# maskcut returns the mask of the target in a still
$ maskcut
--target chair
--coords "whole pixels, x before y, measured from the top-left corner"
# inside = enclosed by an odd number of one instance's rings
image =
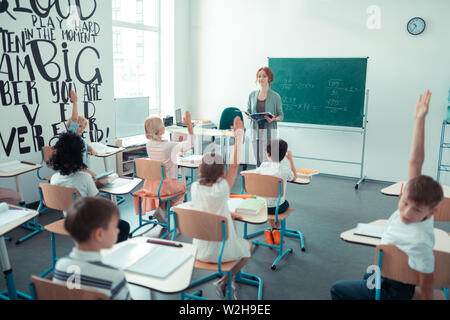
[[[216,272],[191,283],[188,289],[215,278],[222,278],[226,273],[228,274],[227,291],[227,299],[231,301],[232,268],[241,261],[237,260],[226,262],[222,262],[222,256],[226,241],[228,238],[228,222],[226,218],[217,214],[191,210],[185,208],[175,207],[174,209],[176,217],[175,222],[176,226],[179,226],[180,233],[188,237],[199,239],[201,240],[222,242],[221,249],[219,254],[217,263],[209,263],[198,260],[195,261],[195,268]],[[262,300],[262,292],[263,280],[258,276],[239,271],[235,276],[235,281],[256,286],[258,289],[258,300]],[[181,300],[190,299],[207,300],[202,295],[202,291],[200,290],[190,294],[181,292]]]
[[[49,208],[56,210],[62,210],[67,211],[72,203],[76,200],[77,197],[81,197],[77,190],[74,188],[70,188],[62,186],[42,183],[39,186],[39,191],[41,199],[41,203],[45,204]],[[51,243],[52,265],[39,276],[44,277],[54,269],[57,261],[55,245],[55,238],[54,234],[69,235],[64,226],[64,218],[45,226],[44,228],[51,233]]]
[[[239,116],[243,122],[243,118],[242,113],[240,109],[236,107],[226,107],[222,112],[219,123],[219,130],[223,130],[230,129],[234,122],[234,117]]]
[[[53,147],[49,146],[43,146],[41,149],[41,153],[42,157],[41,164],[46,163],[48,166],[49,162],[50,158],[51,158],[55,151]],[[48,176],[42,177],[41,178],[40,171],[42,168],[38,168],[37,171],[37,175],[39,180],[46,181],[50,181],[51,177],[52,176]]]
[[[167,228],[167,232],[161,237],[164,238],[173,232],[172,240],[174,240],[176,235],[176,228],[171,229],[171,217],[172,213],[170,209],[170,201],[178,196],[182,195],[185,192],[180,192],[175,194],[171,194],[162,196],[160,193],[165,177],[165,169],[162,161],[158,161],[145,158],[134,159],[134,174],[138,177],[147,180],[155,180],[160,182],[157,195],[147,193],[143,190],[138,191],[133,194],[133,197],[138,197],[139,201],[139,226],[133,230],[130,234],[131,235],[144,226],[150,224],[157,224]],[[167,223],[162,223],[162,222],[146,220],[142,219],[142,198],[157,199],[161,202],[167,202]]]
[[[37,222],[37,217],[32,221],[27,222],[22,226],[25,228],[32,231],[32,232],[21,238],[16,241],[16,244],[19,244],[27,240],[40,232],[44,231],[44,227]],[[54,152],[54,148],[49,146],[43,146],[41,149],[42,159],[41,163],[48,163],[50,159]],[[37,168],[37,176],[39,180],[44,181],[50,182],[51,176],[47,176],[43,178],[41,177],[40,172],[41,168]],[[40,203],[37,210],[40,214],[46,211],[49,208],[43,208],[42,203]]]
[[[69,289],[67,285],[58,283],[32,275],[30,289],[33,299],[38,300],[110,300],[110,298],[105,294],[101,292],[89,289]]]
[[[258,196],[269,198],[278,198],[275,214],[269,214],[267,219],[274,220],[277,222],[281,222],[280,237],[280,245],[270,245],[266,243],[255,241],[251,241],[256,245],[261,245],[280,250],[278,255],[270,269],[275,270],[280,260],[288,253],[292,253],[294,249],[290,248],[284,251],[284,237],[289,236],[299,238],[301,250],[305,252],[304,239],[303,235],[299,230],[286,229],[286,219],[294,210],[290,207],[283,214],[278,214],[279,207],[283,189],[283,179],[273,176],[247,172],[241,172],[241,179],[242,183],[241,190],[241,195],[245,192]],[[270,228],[265,228],[257,231],[251,234],[247,234],[247,222],[244,225],[244,238],[246,239],[251,238],[263,233],[266,230],[270,230]]]
[[[444,197],[442,201],[438,206],[437,212],[434,215],[434,221],[446,222],[450,222],[450,198],[448,198]]]
[[[377,272],[376,277],[376,289],[375,300],[380,300],[381,294],[381,277],[383,277],[408,284],[416,285],[416,287],[419,283],[418,273],[409,267],[408,262],[408,256],[401,250],[393,244],[389,244],[387,245],[377,245],[375,255],[375,264],[381,272]],[[434,250],[435,263],[435,267],[433,275],[434,287],[442,289],[445,295],[445,297],[448,301],[448,288],[450,285],[450,253]],[[417,286],[415,292],[413,299],[419,298],[420,291]],[[434,290],[434,296],[438,297],[441,290]]]

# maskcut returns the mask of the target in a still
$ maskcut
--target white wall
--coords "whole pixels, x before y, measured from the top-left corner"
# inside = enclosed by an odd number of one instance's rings
[[[36,12],[19,12],[13,11],[17,4],[10,0],[8,12],[17,20],[12,19],[6,12],[0,14],[0,28],[12,33],[13,43],[16,35],[21,39],[22,31],[27,29],[34,33],[25,41],[39,40],[39,51],[43,61],[48,64],[45,68],[49,75],[56,78],[59,66],[61,74],[57,80],[61,86],[63,82],[75,84],[78,94],[79,115],[84,114],[83,106],[85,101],[89,101],[89,117],[94,117],[97,127],[90,127],[99,134],[91,139],[87,131],[84,136],[87,142],[96,141],[113,145],[115,134],[115,122],[113,104],[112,39],[111,1],[81,1],[81,15],[86,17],[93,11],[93,16],[84,21],[87,27],[96,25],[100,27],[91,30],[81,29],[82,33],[88,33],[92,37],[85,41],[76,38],[72,41],[63,40],[62,33],[70,28],[73,15],[67,18],[60,18],[68,13],[67,2],[61,1],[61,16],[57,11],[53,1],[47,17],[39,18]],[[20,80],[19,103],[0,102],[0,133],[4,144],[0,146],[0,163],[12,160],[25,160],[39,163],[41,159],[38,142],[48,146],[54,136],[65,131],[64,122],[71,116],[72,108],[70,101],[65,106],[65,120],[62,119],[59,104],[62,100],[57,100],[52,94],[51,81],[45,79],[37,69],[36,54],[32,55],[30,45],[26,45],[25,50],[5,53],[1,36],[0,39],[0,81],[12,83],[5,72],[7,66],[5,57],[10,56],[12,63],[14,81]],[[18,177],[26,202],[31,202],[39,200],[37,185],[39,181],[34,171]],[[99,86],[99,95],[95,98],[85,96],[86,90],[76,75],[75,64],[78,55],[80,55],[79,72],[82,78],[89,81],[94,75],[97,67],[100,71],[102,82]],[[35,78],[33,82],[30,73],[20,69],[20,78],[16,71],[16,56],[23,60],[26,56],[30,56],[30,62]],[[104,171],[103,159],[90,157],[89,166],[95,173]],[[26,83],[33,84],[36,88],[39,101],[34,100],[30,102],[26,93]],[[15,135],[12,139],[12,146],[8,153],[5,149],[14,128],[25,127],[27,132],[19,136]],[[67,81],[64,63],[63,41],[67,43],[68,56],[68,68],[72,81]],[[0,187],[15,189],[14,178],[0,178]],[[21,105],[25,104],[35,118],[33,124],[28,120]],[[33,138],[33,127],[40,126],[42,133],[39,139]],[[21,1],[17,3],[27,10],[31,9],[29,2]],[[110,169],[114,167],[115,161],[113,157],[108,162]],[[83,49],[89,47],[96,48],[100,57],[91,49]],[[46,16],[45,5],[42,9],[42,16]],[[54,50],[52,45],[41,40],[48,40],[55,45]],[[97,6],[94,12],[94,2]],[[93,84],[99,84],[98,79]],[[47,174],[52,171],[44,170]],[[33,23],[33,16],[37,18]]]
[[[446,112],[448,91],[450,82],[450,60],[448,56],[450,45],[448,39],[450,2],[446,0],[421,1],[417,0],[380,1],[348,0],[227,0],[190,0],[190,83],[191,96],[189,102],[192,108],[193,117],[209,118],[218,122],[221,110],[228,106],[246,107],[249,92],[255,89],[255,74],[258,68],[268,64],[267,57],[369,57],[366,88],[370,89],[365,174],[368,178],[389,181],[406,179],[412,132],[414,107],[419,94],[429,87],[433,94],[426,129],[426,159],[423,172],[436,178],[441,124]],[[286,139],[297,156],[328,158],[359,162],[362,142],[361,134],[333,133],[290,128],[280,128],[280,136]],[[340,165],[327,162],[312,162],[296,159],[296,167],[314,167],[325,173],[359,177],[359,166]],[[425,32],[418,36],[408,35],[405,24],[414,16],[423,16],[427,25]],[[367,8],[374,3],[381,9],[381,29],[369,30]],[[441,181],[448,184],[450,180],[444,177]]]

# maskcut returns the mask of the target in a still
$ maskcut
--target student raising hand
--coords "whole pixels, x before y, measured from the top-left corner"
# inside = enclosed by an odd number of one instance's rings
[[[77,101],[77,95],[75,91],[73,90],[70,91],[70,97],[69,95],[70,100],[72,103],[76,103]]]
[[[427,89],[424,94],[420,96],[416,105],[415,116],[416,119],[420,119],[425,117],[427,115],[429,108],[429,104],[431,96],[431,92]]]
[[[233,124],[231,127],[234,136],[237,137],[242,135],[243,137],[244,129],[244,125],[240,117],[238,116],[237,115],[234,119]]]

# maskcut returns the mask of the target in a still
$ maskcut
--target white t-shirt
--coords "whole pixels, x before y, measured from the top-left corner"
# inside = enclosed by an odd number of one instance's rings
[[[396,210],[391,216],[388,221],[381,239],[381,244],[393,244],[408,255],[408,264],[411,269],[424,273],[432,273],[434,270],[434,258],[433,249],[435,241],[433,225],[434,227],[434,221],[433,217],[427,219],[427,220],[415,223],[408,224],[404,224],[401,219],[399,210]]]
[[[199,182],[194,182],[191,186],[192,203],[196,205],[191,209],[213,213],[226,217],[228,222],[228,238],[226,242],[222,257],[223,262],[236,260],[242,258],[251,256],[250,251],[250,245],[248,241],[238,236],[235,229],[234,221],[232,220],[230,211],[228,207],[228,201],[230,190],[228,183],[225,179],[219,179],[216,183],[211,186],[200,185]],[[212,262],[217,263],[218,258],[222,242],[208,241],[194,239],[192,243],[198,247],[197,259],[207,262]]]
[[[99,192],[96,186],[92,177],[89,173],[83,171],[79,171],[68,175],[63,175],[58,172],[52,175],[50,182],[52,184],[59,185],[71,188],[76,188],[82,197],[89,196],[96,196]]]
[[[175,142],[163,141],[149,140],[146,146],[148,157],[153,160],[162,161],[164,162],[166,178],[173,179],[178,179],[178,173],[177,154],[180,152],[184,152],[188,150],[192,147],[193,143],[193,137],[188,134],[188,140],[181,142]]]
[[[265,175],[271,175],[283,179],[284,183],[282,197],[281,197],[279,205],[283,204],[285,201],[285,196],[287,181],[294,180],[295,176],[290,167],[289,163],[284,159],[280,162],[265,161],[259,166],[261,167],[256,168],[253,172]],[[268,207],[276,207],[278,198],[268,198],[258,197],[265,199]]]

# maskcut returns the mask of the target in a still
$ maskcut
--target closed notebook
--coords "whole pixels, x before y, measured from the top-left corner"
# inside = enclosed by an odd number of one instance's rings
[[[244,199],[236,208],[236,214],[251,214],[256,215],[264,206],[266,202],[265,200],[261,199]]]
[[[172,248],[162,245],[155,245],[151,251],[127,268],[127,270],[133,272],[157,278],[166,278],[188,260],[192,255],[192,253],[178,248]]]
[[[355,235],[368,236],[366,237],[380,238],[380,240],[382,236],[384,231],[384,226],[362,223],[358,223],[356,228],[354,232]]]

